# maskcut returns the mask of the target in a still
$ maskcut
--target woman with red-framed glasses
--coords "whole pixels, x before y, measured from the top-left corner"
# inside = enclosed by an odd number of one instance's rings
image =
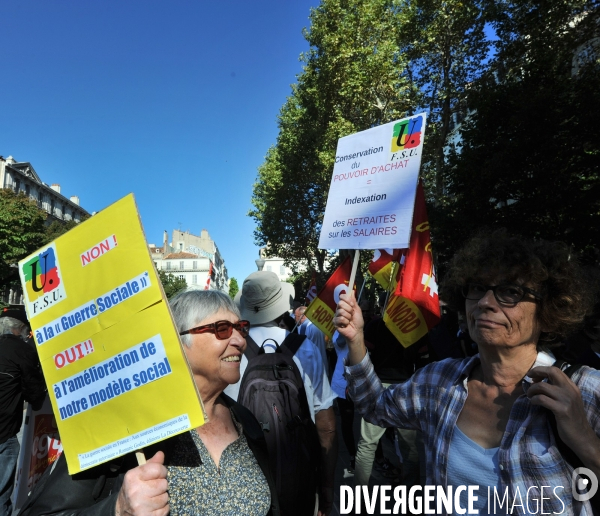
[[[117,515],[128,513],[137,505],[144,504],[149,513],[157,503],[162,505],[161,509],[174,516],[180,514],[249,515],[279,515],[274,481],[269,470],[267,449],[262,430],[253,415],[246,409],[223,393],[224,388],[239,381],[241,357],[245,350],[250,323],[240,319],[239,311],[230,297],[220,291],[188,290],[174,297],[170,303],[175,321],[194,380],[203,401],[206,422],[203,426],[170,439],[165,454],[164,464],[154,464],[151,469],[160,471],[161,487],[148,495],[148,489],[153,480],[139,467],[127,473],[116,504]]]

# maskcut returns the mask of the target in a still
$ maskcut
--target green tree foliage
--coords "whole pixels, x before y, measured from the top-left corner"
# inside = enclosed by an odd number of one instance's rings
[[[279,135],[275,146],[271,148],[259,170],[252,197],[254,209],[249,213],[257,223],[255,237],[259,246],[269,245],[268,253],[284,258],[287,262],[302,261],[321,274],[325,272],[326,251],[317,248],[338,138],[404,116],[409,112],[411,94],[409,81],[403,75],[406,65],[396,43],[396,21],[389,2],[381,0],[323,0],[320,6],[311,11],[311,28],[304,33],[312,49],[302,57],[305,64],[304,69],[279,115]]]
[[[64,234],[78,225],[74,220],[64,222],[56,220],[54,220],[51,224],[46,227],[46,238],[47,242],[53,241],[60,236]]]
[[[232,277],[230,280],[229,287],[229,296],[233,299],[234,299],[239,290],[239,287],[238,282],[236,278]]]
[[[598,243],[600,239],[600,116],[600,0],[418,0],[324,0],[310,14],[311,27],[305,34],[311,48],[302,58],[305,66],[279,115],[279,136],[259,169],[252,199],[256,241],[289,262],[301,261],[324,282],[328,272],[326,252],[317,248],[338,138],[423,110],[429,114],[421,173],[425,181],[434,247],[440,270],[463,241],[479,230],[501,227],[533,237],[564,240],[585,252],[592,261],[600,262]],[[491,42],[486,40],[485,25],[495,30],[494,55],[488,60]],[[467,118],[455,133],[452,123],[455,115]],[[295,278],[303,290],[310,279],[306,273]],[[461,144],[456,148],[450,143],[459,133]]]
[[[422,168],[422,174],[429,185],[436,204],[444,203],[444,180],[445,148],[451,128],[452,114],[464,106],[469,86],[482,75],[490,44],[484,32],[485,21],[485,8],[481,0],[433,0],[411,1],[395,1],[398,32],[398,47],[408,63],[405,74],[412,84],[416,94],[412,103],[413,110],[427,112],[428,116]]]
[[[446,172],[449,197],[453,201],[442,211],[436,211],[432,220],[433,232],[443,263],[454,250],[477,229],[505,227],[510,231],[533,237],[564,241],[585,252],[590,261],[600,262],[598,251],[600,236],[600,71],[600,44],[595,49],[589,45],[599,36],[598,1],[553,0],[538,2],[520,1],[502,2],[500,11],[495,13],[495,26],[498,34],[497,53],[488,73],[473,88],[469,98],[470,116],[462,131],[462,146],[454,155]]]
[[[166,295],[167,299],[169,299],[186,288],[187,284],[185,280],[175,276],[171,273],[167,273],[162,270],[158,270],[158,276],[161,282]]]
[[[16,263],[43,245],[46,241],[44,222],[46,218],[46,213],[39,209],[36,203],[32,201],[23,193],[16,194],[12,190],[0,189],[0,288],[2,288],[19,283],[19,275]]]

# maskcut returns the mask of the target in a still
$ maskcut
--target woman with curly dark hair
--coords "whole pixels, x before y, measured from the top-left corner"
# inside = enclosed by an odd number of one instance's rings
[[[418,371],[407,382],[384,389],[374,373],[363,343],[361,313],[352,294],[344,297],[338,306],[334,323],[350,345],[347,372],[350,394],[358,411],[372,424],[422,430],[425,438],[427,485],[441,486],[445,491],[462,486],[476,486],[474,506],[482,514],[518,513],[593,514],[590,504],[572,481],[573,467],[564,460],[557,448],[557,438],[550,422],[553,413],[560,438],[593,474],[600,476],[600,372],[584,366],[569,377],[557,367],[551,367],[555,360],[549,349],[582,322],[589,304],[579,267],[566,245],[541,241],[533,242],[501,232],[474,238],[454,258],[442,288],[442,298],[451,306],[465,314],[471,338],[478,344],[479,354],[465,359],[450,359],[431,364]],[[439,495],[433,512],[450,511]],[[460,507],[467,509],[467,489],[460,493]]]

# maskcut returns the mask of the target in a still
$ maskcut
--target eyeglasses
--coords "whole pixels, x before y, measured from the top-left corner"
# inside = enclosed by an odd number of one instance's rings
[[[515,305],[521,301],[527,293],[537,299],[541,299],[542,295],[535,291],[527,287],[515,285],[503,285],[489,286],[473,283],[471,283],[464,286],[462,292],[463,296],[469,300],[479,300],[483,298],[490,289],[492,291],[497,302],[506,305]]]
[[[209,324],[200,326],[184,331],[180,332],[180,335],[191,334],[214,333],[219,340],[224,340],[230,338],[234,328],[245,338],[249,335],[250,326],[250,322],[246,320],[241,320],[236,323],[224,320]]]

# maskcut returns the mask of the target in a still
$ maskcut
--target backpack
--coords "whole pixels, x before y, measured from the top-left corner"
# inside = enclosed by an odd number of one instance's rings
[[[252,412],[258,421],[264,433],[268,448],[271,471],[275,480],[281,512],[287,516],[313,516],[315,507],[315,495],[317,491],[320,450],[316,427],[311,417],[304,385],[299,371],[293,357],[306,337],[291,332],[280,345],[272,339],[267,339],[260,347],[248,336],[246,354],[248,362],[239,390],[238,401]],[[275,353],[265,353],[264,344],[271,341],[276,343]]]

